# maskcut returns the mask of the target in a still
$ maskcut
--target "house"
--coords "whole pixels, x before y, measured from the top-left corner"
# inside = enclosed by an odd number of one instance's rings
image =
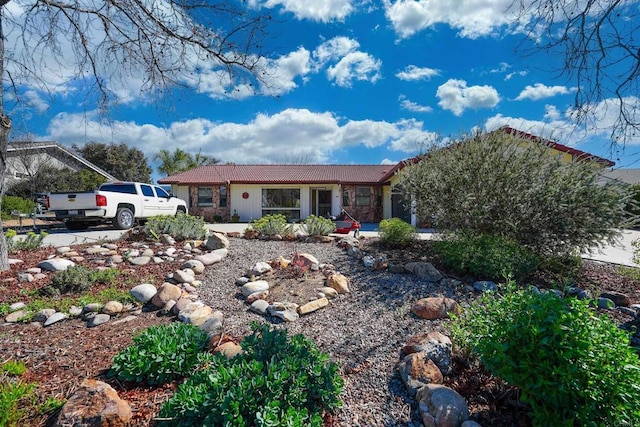
[[[9,186],[20,179],[31,177],[42,167],[49,166],[56,168],[69,168],[75,171],[79,171],[84,169],[88,169],[102,176],[107,180],[117,180],[112,175],[91,163],[72,150],[58,143],[49,141],[41,142],[14,142],[7,144],[6,172],[5,176]]]
[[[396,217],[415,225],[419,222],[407,206],[402,196],[394,185],[397,181],[396,172],[407,165],[419,161],[421,157],[415,157],[393,165],[265,165],[221,164],[203,166],[161,179],[157,183],[170,185],[174,195],[188,201],[190,213],[203,217],[208,221],[228,220],[236,213],[241,222],[248,222],[269,214],[283,214],[291,221],[304,220],[308,215],[324,216],[328,215],[337,216],[344,210],[352,217],[362,222],[378,222],[382,219]],[[531,143],[543,144],[568,161],[576,160],[593,162],[599,167],[612,166],[614,162],[508,127],[497,130],[514,136],[516,141],[524,147]]]

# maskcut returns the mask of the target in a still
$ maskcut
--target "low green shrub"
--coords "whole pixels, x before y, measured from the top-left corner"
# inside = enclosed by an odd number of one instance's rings
[[[384,245],[392,247],[401,247],[406,246],[417,240],[418,235],[414,226],[398,218],[393,218],[382,220],[379,225],[379,234],[380,242]]]
[[[335,223],[330,219],[313,215],[309,215],[303,222],[302,229],[310,236],[325,236],[335,231],[336,227]]]
[[[513,283],[508,283],[503,296],[493,293],[482,296],[453,321],[451,326],[453,343],[477,355],[490,372],[521,389],[521,399],[531,405],[534,425],[566,426],[625,425],[640,425],[640,364],[638,356],[631,346],[628,333],[620,329],[608,318],[595,315],[588,302],[571,298],[563,299],[552,293],[535,293],[530,290],[518,290]]]
[[[0,365],[0,426],[12,427],[22,425],[20,422],[27,412],[27,409],[33,406],[35,402],[35,383],[25,383],[19,378],[14,378],[23,374],[26,369],[22,363],[8,361]]]
[[[14,253],[19,250],[34,250],[40,248],[42,242],[48,234],[42,230],[39,234],[31,231],[27,233],[24,239],[18,238],[17,233],[14,229],[9,229],[5,231],[5,236],[7,243],[8,253]]]
[[[266,215],[259,219],[252,221],[249,227],[263,235],[270,236],[278,234],[283,235],[289,234],[293,232],[293,225],[288,223],[286,217],[281,214],[269,214],[271,215]]]
[[[562,282],[577,276],[583,264],[583,259],[577,254],[573,255],[561,255],[552,257],[550,256],[544,256],[540,258],[540,262],[538,266],[539,271],[553,275],[555,279],[555,281]]]
[[[203,239],[207,233],[204,218],[190,215],[179,214],[175,216],[169,215],[161,215],[150,217],[145,225],[145,232],[149,235],[156,238],[163,234],[167,234],[179,241],[191,239]]]
[[[205,348],[208,342],[208,336],[206,332],[191,324],[175,322],[167,325],[152,326],[133,339],[134,344],[126,348],[114,357],[109,375],[123,381],[129,381],[138,383],[161,384],[183,377],[192,372],[199,360],[198,356]]]
[[[478,236],[466,235],[451,235],[434,244],[434,252],[441,257],[445,266],[452,269],[461,274],[469,274],[479,279],[492,280],[497,280],[507,275],[511,275],[516,278],[523,278],[534,272],[539,263],[538,258],[530,251],[511,239],[496,235],[482,235]]]
[[[113,268],[98,270],[79,265],[69,267],[65,270],[56,272],[52,277],[49,286],[43,288],[43,294],[51,296],[55,296],[63,294],[77,294],[87,292],[91,287],[97,283],[109,285],[113,283],[119,274],[118,270]]]
[[[192,374],[160,411],[160,418],[170,418],[161,425],[182,426],[204,425],[209,426],[322,426],[322,414],[326,411],[333,411],[341,405],[339,397],[343,387],[343,381],[338,374],[338,365],[328,361],[328,356],[320,351],[308,338],[298,334],[289,338],[286,330],[270,329],[268,325],[252,323],[253,334],[242,341],[243,352],[230,360],[222,356],[203,355],[201,368]]]
[[[11,213],[15,211],[22,213],[27,214],[33,213],[36,205],[32,200],[26,199],[17,196],[3,195],[1,202],[1,210],[2,220],[11,219]]]

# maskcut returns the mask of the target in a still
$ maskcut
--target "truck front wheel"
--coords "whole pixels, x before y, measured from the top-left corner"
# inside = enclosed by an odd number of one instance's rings
[[[118,229],[127,229],[131,228],[134,224],[134,216],[132,211],[128,208],[119,208],[117,211],[116,216],[114,220],[114,226]]]

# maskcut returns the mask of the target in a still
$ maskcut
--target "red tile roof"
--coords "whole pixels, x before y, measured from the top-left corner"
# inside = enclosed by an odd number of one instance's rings
[[[571,155],[576,160],[587,161],[591,161],[599,163],[606,167],[614,166],[615,162],[595,155],[560,144],[554,141],[545,139],[519,130],[508,126],[504,126],[499,129],[506,133],[521,138],[544,144],[551,148]]]
[[[365,184],[371,185],[384,183],[391,176],[390,172],[395,170],[397,165],[274,165],[270,164],[260,165],[228,165],[210,165],[204,166],[164,178],[158,181],[161,184],[195,185],[200,184],[226,184],[230,183],[243,184]]]

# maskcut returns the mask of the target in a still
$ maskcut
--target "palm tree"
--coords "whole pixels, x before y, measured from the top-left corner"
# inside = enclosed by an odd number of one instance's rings
[[[154,157],[155,160],[159,160],[160,164],[158,167],[158,171],[168,176],[184,171],[189,169],[188,166],[192,160],[192,156],[188,153],[177,147],[173,153],[166,149],[161,149]]]
[[[201,150],[199,150],[198,153],[193,156],[190,155],[190,159],[187,170],[190,169],[205,165],[211,165],[220,163],[220,160],[214,157],[210,157],[206,155],[202,154]]]

